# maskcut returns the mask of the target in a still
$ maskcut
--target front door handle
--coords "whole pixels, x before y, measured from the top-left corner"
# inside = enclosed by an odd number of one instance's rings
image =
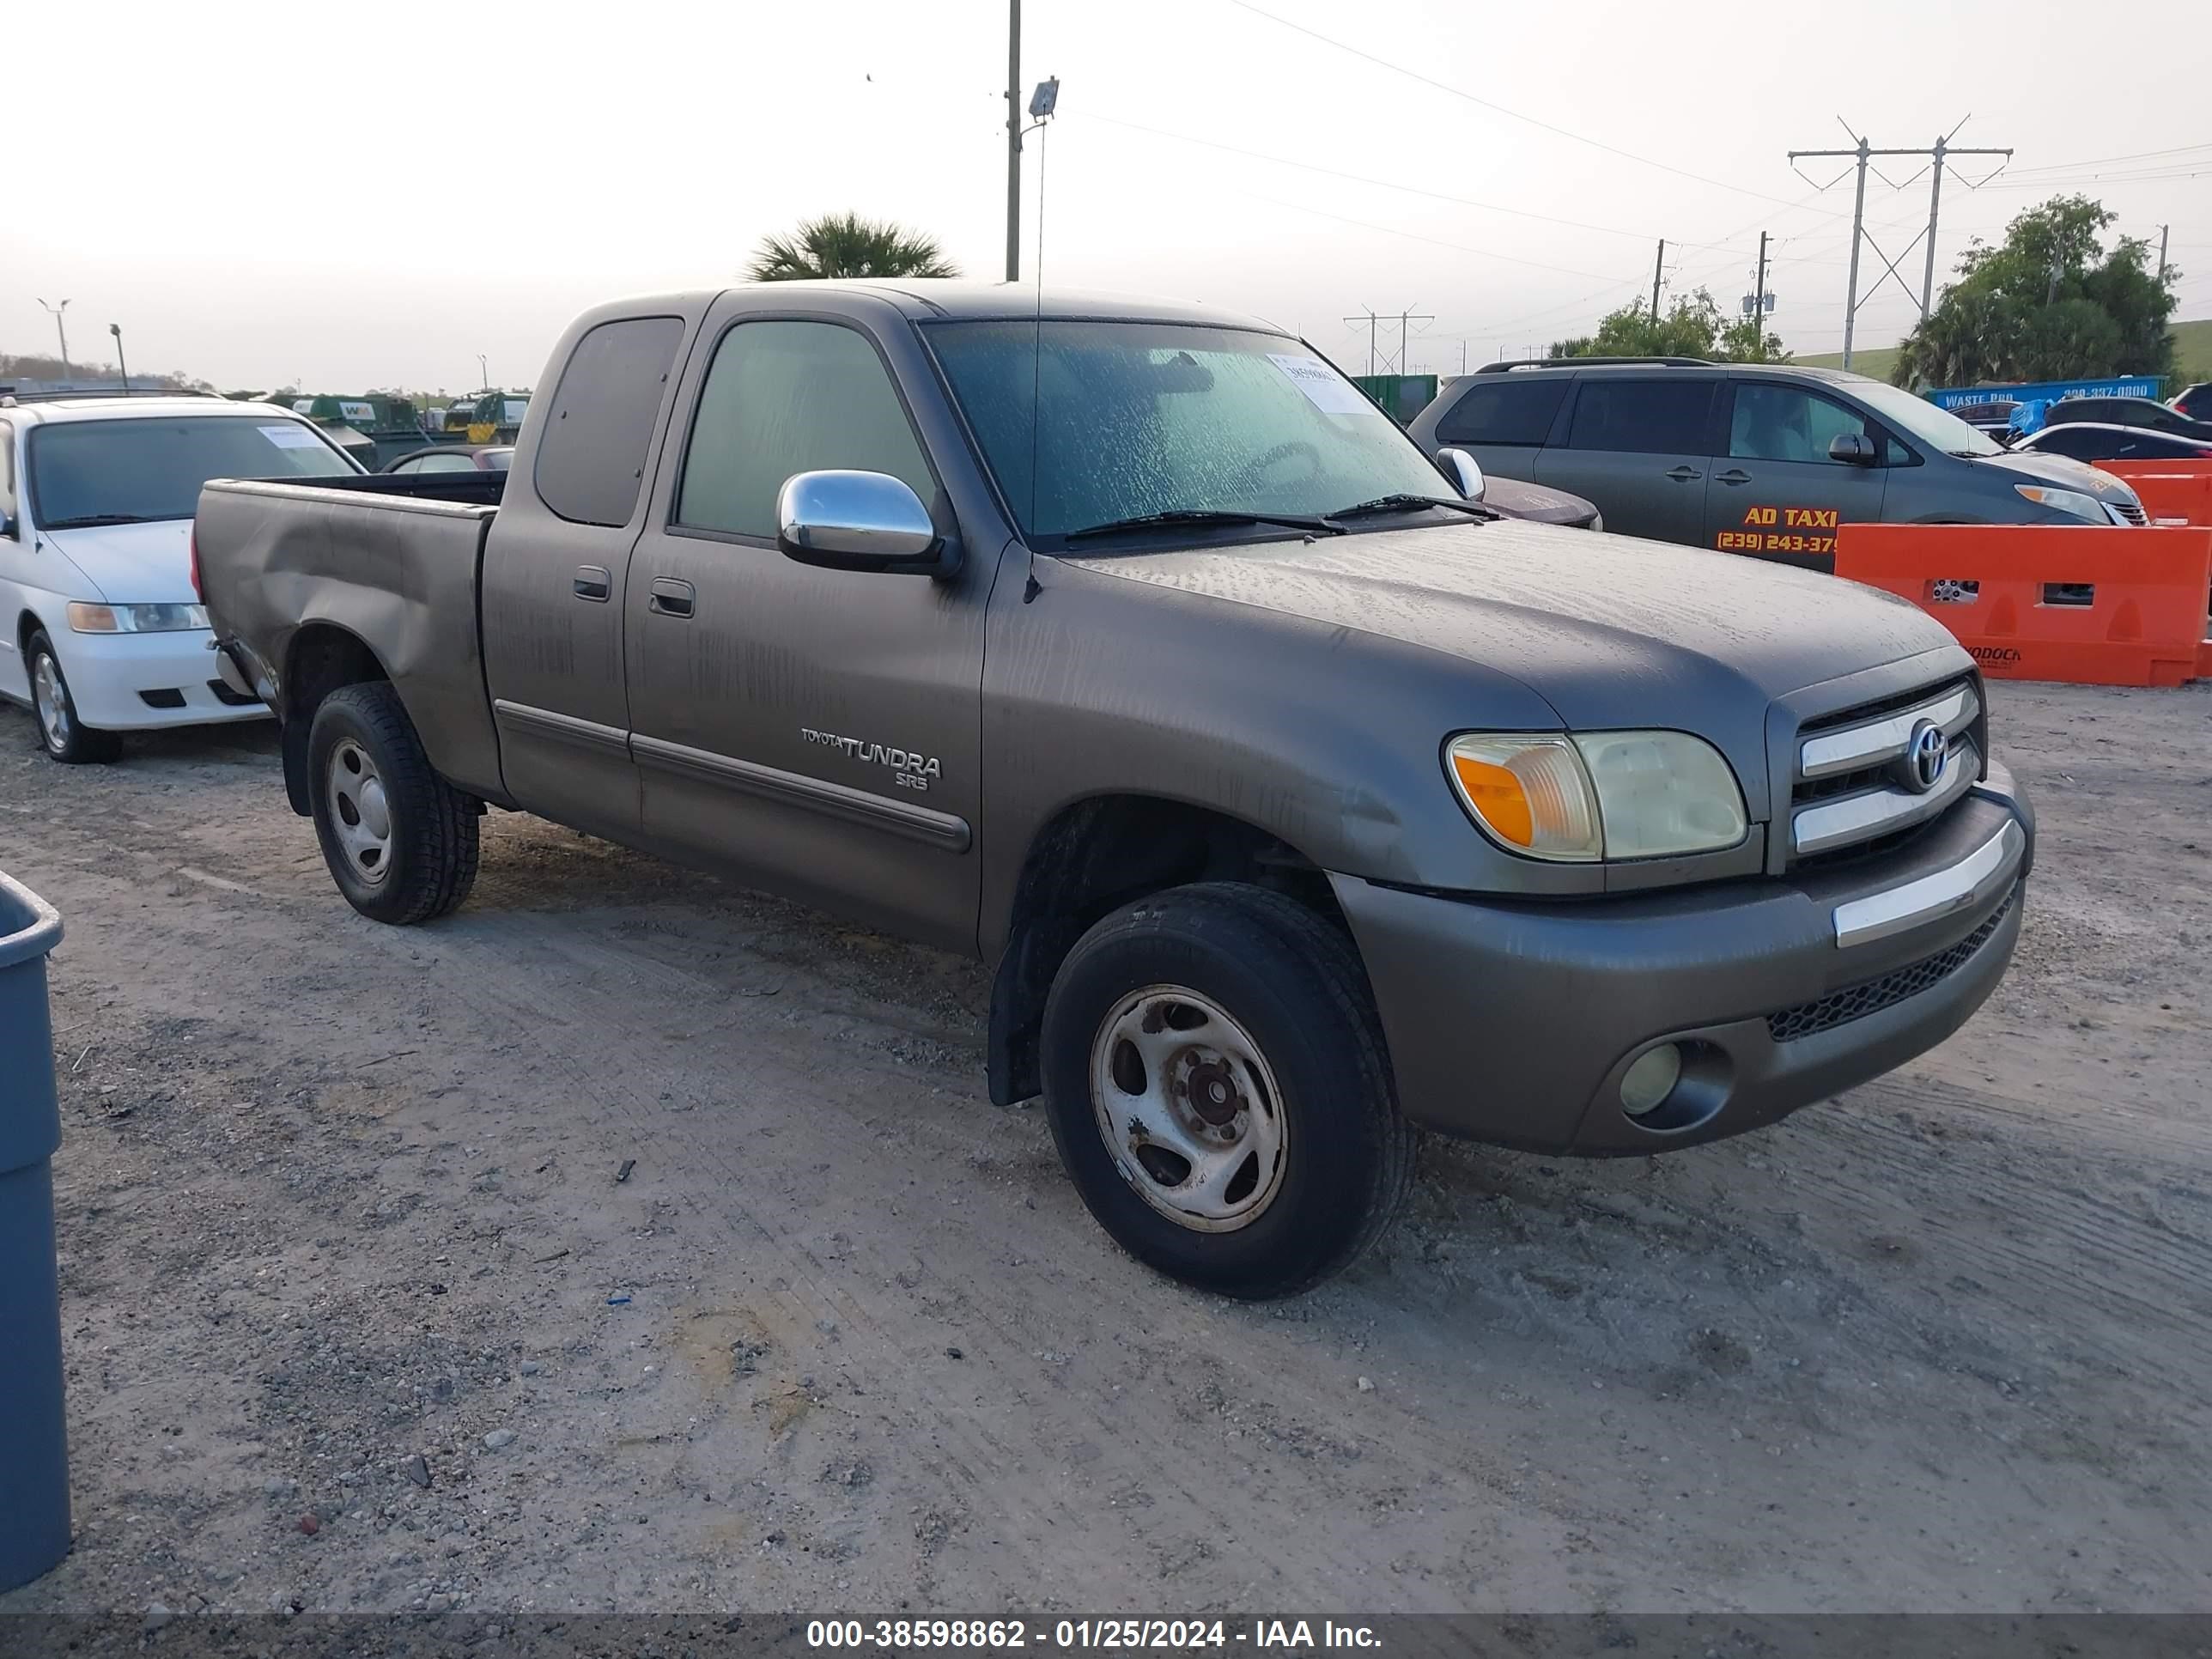
[[[650,585],[649,608],[656,613],[680,618],[690,618],[694,614],[696,593],[693,585],[688,581],[665,577],[654,579]]]
[[[586,565],[578,568],[574,580],[573,592],[577,599],[592,602],[605,603],[609,599],[611,593],[611,574],[605,568]]]
[[[1682,465],[1669,470],[1664,476],[1675,482],[1688,482],[1699,479],[1704,476],[1701,471]]]
[[[1731,469],[1715,475],[1717,481],[1727,485],[1740,485],[1752,482],[1752,475],[1740,469]]]

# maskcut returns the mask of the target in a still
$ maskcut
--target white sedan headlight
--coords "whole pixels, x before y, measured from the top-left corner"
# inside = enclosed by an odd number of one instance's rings
[[[1575,734],[1468,734],[1451,740],[1446,750],[1447,768],[1463,802],[1486,832],[1510,850],[1559,862],[1632,860],[1721,850],[1741,843],[1748,829],[1742,792],[1725,759],[1711,744],[1685,732],[1654,730]]]
[[[196,604],[158,604],[115,605],[73,602],[67,606],[68,621],[72,630],[86,633],[148,633],[205,629],[209,625],[205,607]]]

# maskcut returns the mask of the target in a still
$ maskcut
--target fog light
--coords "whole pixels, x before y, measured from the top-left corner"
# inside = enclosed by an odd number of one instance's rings
[[[1660,1107],[1673,1091],[1681,1075],[1681,1052],[1676,1045],[1666,1042],[1653,1048],[1636,1060],[1623,1076],[1620,1091],[1624,1111],[1632,1117],[1641,1118]]]

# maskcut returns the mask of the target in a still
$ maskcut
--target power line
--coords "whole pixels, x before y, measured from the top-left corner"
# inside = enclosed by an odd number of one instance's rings
[[[2197,143],[2166,149],[2095,158],[2008,170],[2016,175],[2067,171],[2116,162],[2147,160],[2212,149],[2212,143]]]
[[[1227,0],[1230,4],[1369,63],[1499,114],[1632,161],[1710,185],[1775,204],[1784,199],[1696,173],[1635,153],[1499,104],[1380,57],[1266,10],[1247,0]]]
[[[1185,133],[1177,132],[1091,111],[1077,113],[1079,120],[1097,121],[1179,143],[1194,145],[1347,181],[1559,226],[1626,237],[1642,241],[1650,240],[1652,233],[1570,219],[1431,190],[1394,180],[1367,176]],[[1717,246],[1683,242],[1686,246]]]
[[[1297,202],[1282,200],[1256,191],[1226,186],[1233,193],[1252,200],[1319,216],[1357,228],[1411,240],[1461,252],[1553,272],[1599,279],[1601,274],[1547,264],[1418,234],[1391,226],[1348,217]]]

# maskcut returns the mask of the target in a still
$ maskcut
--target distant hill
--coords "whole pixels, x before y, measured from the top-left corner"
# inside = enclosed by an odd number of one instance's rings
[[[2177,367],[2183,383],[2212,380],[2212,319],[2177,323],[2171,331],[2177,343]],[[1887,380],[1896,362],[1897,346],[1863,349],[1854,352],[1853,371]],[[1798,356],[1795,361],[1809,366],[1841,368],[1840,352]]]

